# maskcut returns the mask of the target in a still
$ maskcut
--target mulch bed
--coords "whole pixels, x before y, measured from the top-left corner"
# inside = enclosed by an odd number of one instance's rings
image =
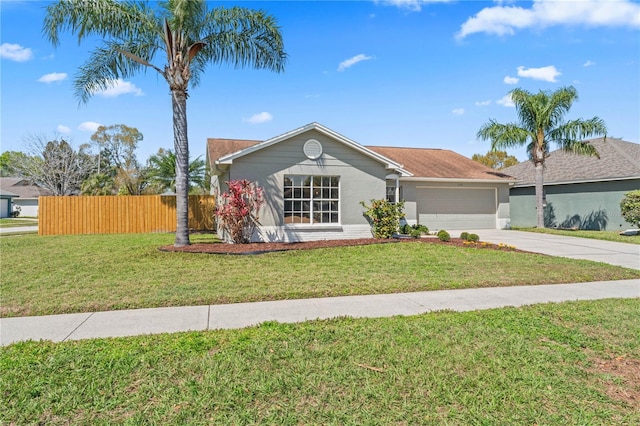
[[[470,244],[458,238],[453,238],[448,242],[441,241],[437,238],[403,239],[384,239],[365,238],[361,239],[329,240],[287,243],[270,242],[243,244],[209,243],[198,243],[182,247],[176,247],[172,245],[159,247],[160,251],[217,254],[242,255],[252,255],[273,252],[292,250],[308,250],[312,249],[363,245],[378,244],[409,243],[414,243],[437,244],[470,248],[479,248],[508,251],[520,251],[511,247],[501,246],[493,244],[481,243]]]

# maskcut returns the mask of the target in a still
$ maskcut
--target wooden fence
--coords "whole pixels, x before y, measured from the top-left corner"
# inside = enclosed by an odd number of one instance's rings
[[[91,234],[176,232],[176,196],[147,195],[149,196],[53,196],[39,197],[39,235]],[[189,196],[189,228],[195,230],[214,230],[214,220],[215,198],[211,196]]]

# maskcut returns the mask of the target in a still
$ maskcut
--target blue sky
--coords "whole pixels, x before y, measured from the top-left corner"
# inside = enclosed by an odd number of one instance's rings
[[[207,137],[263,140],[316,121],[364,145],[406,146],[450,149],[468,157],[489,151],[489,143],[475,139],[478,128],[492,118],[504,123],[517,120],[515,110],[505,95],[517,86],[534,92],[573,85],[580,95],[567,118],[603,117],[611,136],[640,142],[640,1],[445,1],[392,1],[242,2],[211,2],[210,6],[240,6],[263,9],[274,15],[281,26],[289,59],[284,74],[210,65],[199,86],[191,90],[188,102],[189,136],[192,157],[203,155]],[[137,154],[142,161],[161,148],[173,148],[170,96],[166,82],[153,70],[120,83],[109,92],[95,95],[87,104],[79,104],[73,93],[73,77],[96,44],[86,40],[80,47],[71,35],[64,36],[59,47],[53,48],[42,36],[41,28],[47,2],[1,0],[0,151],[25,150],[23,141],[31,135],[64,136],[76,146],[88,142],[97,125],[125,124],[139,129],[145,135]],[[509,152],[522,160],[527,159],[523,149]],[[162,67],[162,56],[153,62]]]

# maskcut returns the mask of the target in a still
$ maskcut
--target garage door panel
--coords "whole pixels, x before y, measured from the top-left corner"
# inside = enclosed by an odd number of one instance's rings
[[[419,188],[417,192],[417,210],[419,223],[423,224],[432,229],[467,229],[488,228],[492,229],[496,227],[496,209],[495,190],[488,188],[474,189],[460,188]]]

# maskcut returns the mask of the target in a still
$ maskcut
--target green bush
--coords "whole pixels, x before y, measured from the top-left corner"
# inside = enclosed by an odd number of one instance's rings
[[[399,230],[399,221],[406,216],[403,211],[404,202],[391,203],[385,199],[375,200],[374,198],[371,202],[371,206],[367,206],[364,202],[359,203],[366,209],[364,214],[368,219],[373,229],[373,234],[374,238],[391,238],[395,232]]]
[[[416,229],[412,229],[410,233],[410,236],[414,238],[419,238],[422,234],[422,232],[421,231]]]
[[[445,230],[439,230],[437,234],[437,236],[439,239],[440,240],[446,242],[450,241],[450,234]]]
[[[412,234],[411,233],[413,229],[409,224],[403,224],[405,225],[400,226],[400,233],[406,235]]]
[[[429,232],[429,230],[427,226],[419,224],[415,224],[411,226],[414,230],[418,231],[422,234],[428,234]]]
[[[468,234],[467,239],[467,241],[476,242],[478,242],[480,240],[479,235],[475,234],[471,233],[473,234]]]
[[[465,240],[467,240],[469,236],[469,233],[465,231],[460,234],[460,239]]]
[[[625,220],[633,226],[640,227],[640,190],[632,190],[634,191],[627,192],[624,197],[620,204],[621,213]]]

